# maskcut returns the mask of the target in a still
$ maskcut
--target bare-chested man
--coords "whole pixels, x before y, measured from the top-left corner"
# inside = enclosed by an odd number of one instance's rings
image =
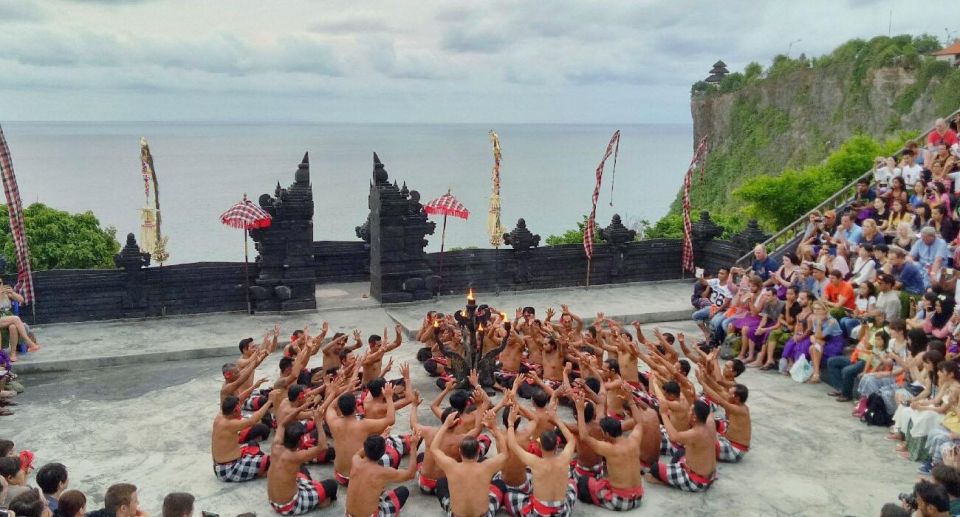
[[[508,389],[512,387],[514,382],[520,374],[523,361],[524,343],[517,331],[509,322],[504,322],[505,329],[508,334],[507,341],[503,349],[499,355],[500,369],[495,373],[497,383],[502,387]]]
[[[520,515],[543,515],[566,517],[570,515],[577,498],[576,481],[569,477],[569,465],[576,449],[577,440],[562,421],[557,417],[555,412],[550,412],[550,419],[560,430],[567,442],[563,449],[558,452],[556,432],[552,430],[541,433],[540,441],[544,457],[539,457],[524,450],[518,442],[515,429],[519,415],[515,404],[511,410],[510,421],[512,425],[508,427],[507,440],[512,453],[517,455],[531,470],[534,489],[527,499],[519,503]]]
[[[352,458],[362,447],[364,438],[372,434],[379,434],[395,423],[395,408],[393,400],[393,385],[389,384],[384,387],[384,394],[386,401],[386,413],[383,418],[375,419],[367,418],[359,420],[356,417],[356,396],[352,393],[346,393],[337,397],[337,402],[326,411],[326,421],[333,437],[336,456],[334,461],[335,477],[340,484],[346,486],[351,481],[349,476]],[[390,436],[387,440],[387,451],[380,460],[385,466],[398,465],[401,457],[410,451],[409,435],[406,436]]]
[[[484,425],[494,436],[497,444],[498,454],[494,457],[479,463],[480,444],[475,438],[467,436],[460,439],[456,456],[449,455],[440,444],[446,443],[446,436],[456,418],[455,414],[448,415],[428,449],[446,476],[438,482],[436,493],[441,505],[447,516],[468,517],[493,517],[502,505],[507,486],[501,480],[493,480],[494,476],[506,462],[508,456],[506,440],[496,422],[495,411],[486,411],[483,420]],[[480,488],[485,485],[490,485],[486,493]]]
[[[321,451],[321,444],[307,449],[300,449],[300,445],[307,428],[300,422],[292,422],[287,425],[282,433],[278,432],[271,449],[272,457],[272,465],[268,473],[267,494],[271,505],[276,512],[287,516],[304,514],[318,507],[326,506],[336,499],[338,484],[332,479],[317,481],[311,479],[303,467],[305,463],[312,461]],[[313,412],[314,423],[319,427],[321,415],[319,409]]]
[[[710,414],[710,405],[698,399],[691,408],[689,416],[691,424],[690,429],[679,433],[673,426],[670,411],[664,406],[660,407],[661,416],[670,440],[683,446],[685,453],[683,457],[668,464],[657,462],[651,467],[650,480],[663,483],[690,492],[699,492],[707,490],[716,479],[716,439],[717,433]]]
[[[271,406],[270,400],[246,420],[241,418],[241,403],[236,396],[230,395],[221,402],[221,412],[214,419],[211,437],[211,444],[215,475],[219,480],[229,482],[240,482],[252,480],[265,474],[270,466],[270,457],[260,451],[259,447],[242,448],[238,442],[238,433],[257,424]]]
[[[590,437],[597,439],[603,438],[603,432],[596,417],[596,406],[591,401],[586,400],[582,392],[572,396],[579,412],[578,420],[569,430],[577,435],[578,443],[577,457],[573,465],[574,477],[578,479],[585,477],[599,477],[603,471],[603,457],[594,450],[585,438]],[[581,419],[583,425],[579,424]]]
[[[580,500],[592,504],[614,511],[625,511],[638,507],[642,501],[643,489],[639,457],[642,439],[643,428],[635,425],[629,436],[624,436],[620,420],[610,417],[605,417],[600,420],[601,438],[594,437],[588,430],[585,415],[585,403],[582,394],[574,397],[577,413],[581,450],[585,450],[584,443],[605,458],[607,477],[593,476],[582,476],[576,473]],[[640,421],[641,415],[636,403],[632,398],[628,398],[627,403],[634,421]]]
[[[355,343],[351,346],[346,346],[347,336],[339,333],[334,335],[330,342],[320,348],[323,355],[323,361],[322,365],[323,371],[328,373],[335,372],[340,368],[344,357],[362,346],[359,331],[354,331]]]
[[[750,410],[745,404],[749,394],[748,388],[742,384],[737,384],[724,393],[716,382],[707,375],[702,374],[698,369],[697,377],[703,387],[704,393],[709,396],[712,401],[723,408],[726,416],[727,422],[725,432],[717,435],[718,446],[718,461],[733,463],[739,462],[748,451],[751,443],[752,430]]]
[[[387,346],[383,344],[381,336],[376,335],[372,335],[368,337],[369,350],[361,362],[362,374],[362,384],[366,384],[370,382],[374,379],[381,376],[382,360],[385,354],[399,348],[402,342],[402,325],[395,325],[395,340]],[[385,327],[384,335],[387,329]]]
[[[244,389],[243,385],[249,385],[257,367],[262,363],[269,353],[268,349],[261,349],[256,351],[244,367],[240,368],[236,364],[228,363],[223,365],[222,372],[225,381],[220,391],[220,398],[221,402],[229,396],[236,396],[239,398],[242,393],[246,391],[248,396],[252,389]]]
[[[671,422],[675,431],[682,432],[688,430],[691,426],[689,415],[691,404],[682,394],[678,383],[669,381],[660,386],[660,378],[655,374],[651,374],[650,381],[651,388],[661,407],[667,408],[671,417]],[[660,429],[661,437],[661,455],[667,455],[678,456],[683,454],[680,444],[670,440],[666,427],[662,424]]]
[[[386,398],[383,392],[384,387],[389,383],[382,377],[378,377],[369,383],[361,399],[362,414],[364,418],[381,418],[386,415]],[[403,363],[400,367],[404,388],[411,386],[409,364]],[[407,390],[403,391],[404,396],[394,401],[395,412],[407,406],[413,401],[406,396]],[[395,390],[398,389],[395,385]]]
[[[409,495],[409,490],[403,486],[384,492],[386,485],[390,483],[399,483],[415,478],[417,465],[415,461],[411,460],[407,469],[401,471],[396,468],[385,467],[378,459],[389,454],[389,444],[380,434],[371,434],[363,441],[361,449],[351,456],[350,478],[355,481],[348,486],[346,508],[346,517],[365,517],[369,516],[388,517],[398,516]],[[419,447],[422,436],[415,432],[410,437],[409,444],[413,451]]]

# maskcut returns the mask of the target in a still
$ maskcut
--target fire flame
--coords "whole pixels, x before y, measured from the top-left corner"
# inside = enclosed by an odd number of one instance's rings
[[[479,333],[480,332],[483,332],[484,330],[483,324],[481,323],[478,328]]]
[[[439,320],[434,320],[433,325],[434,328],[439,328],[440,325]]]
[[[467,299],[469,301],[473,301],[475,300],[474,293],[473,289],[471,287],[468,292]]]
[[[501,312],[501,316],[504,321],[506,321],[508,318],[508,316],[506,312]]]

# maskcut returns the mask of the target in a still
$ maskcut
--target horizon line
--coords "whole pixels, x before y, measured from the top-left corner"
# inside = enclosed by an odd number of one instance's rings
[[[675,122],[436,122],[357,122],[335,121],[269,120],[246,120],[242,121],[220,120],[0,120],[0,124],[5,123],[60,124],[192,124],[233,125],[275,124],[294,125],[465,125],[492,126],[529,125],[570,125],[593,126],[626,126],[659,125],[692,126],[692,121],[687,123]]]

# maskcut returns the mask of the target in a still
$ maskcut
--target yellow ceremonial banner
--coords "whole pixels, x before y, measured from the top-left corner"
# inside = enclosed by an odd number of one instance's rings
[[[501,222],[500,176],[501,152],[500,142],[497,133],[491,130],[489,136],[492,144],[494,159],[494,163],[492,171],[492,193],[490,199],[490,205],[487,223],[487,231],[490,237],[491,246],[498,247],[503,244],[503,228]]]

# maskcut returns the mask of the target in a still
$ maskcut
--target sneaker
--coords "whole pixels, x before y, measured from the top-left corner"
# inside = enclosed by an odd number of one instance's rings
[[[918,469],[918,473],[925,475],[929,475],[931,472],[933,467],[932,462],[927,462],[923,463]]]

